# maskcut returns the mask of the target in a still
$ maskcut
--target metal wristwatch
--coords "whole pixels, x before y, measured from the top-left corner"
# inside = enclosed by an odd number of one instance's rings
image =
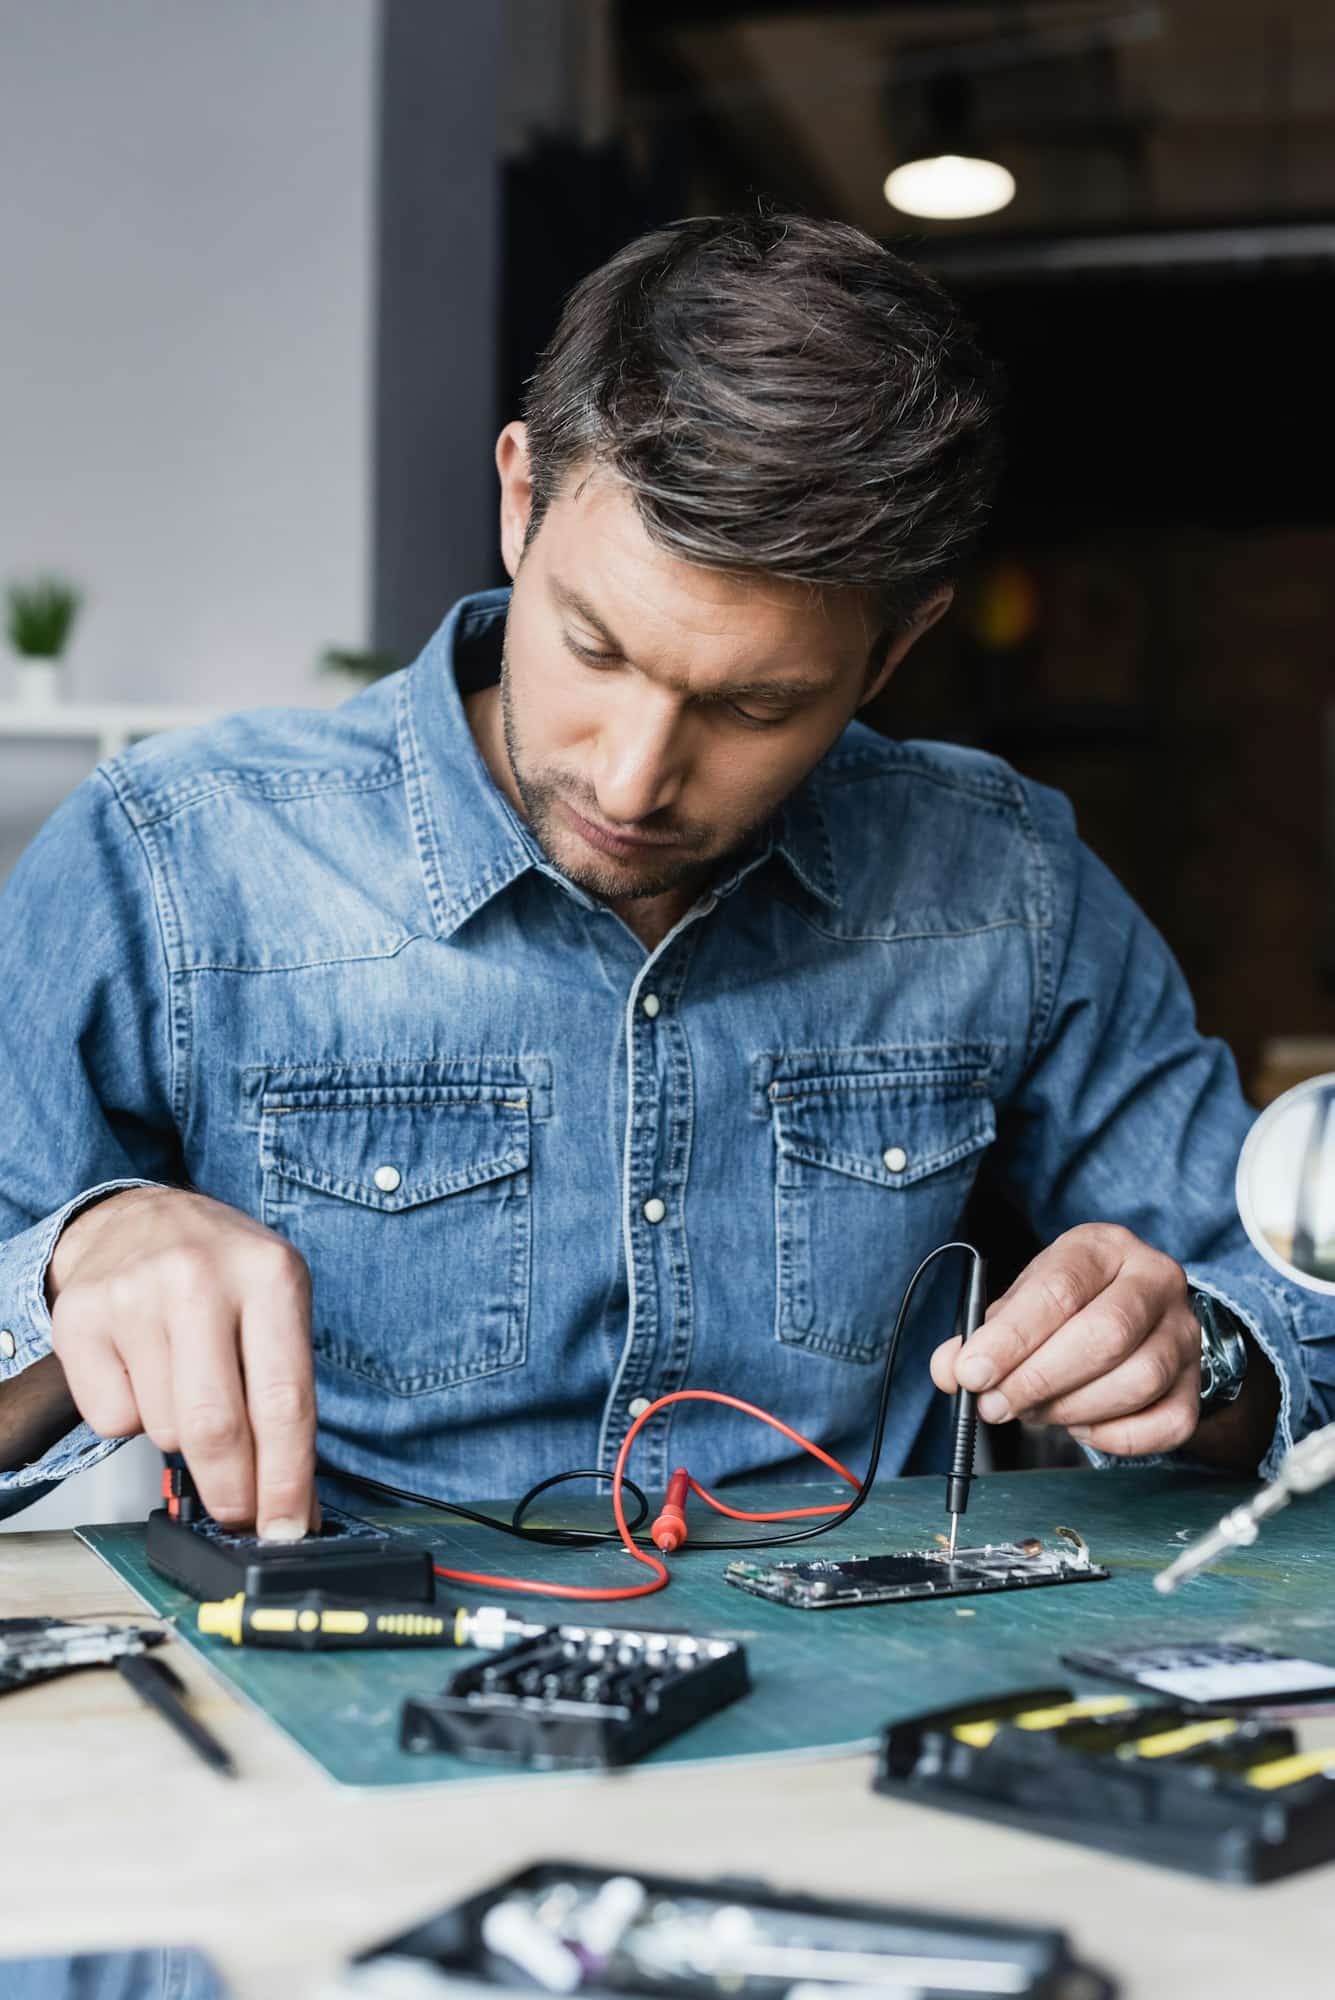
[[[1233,1313],[1212,1295],[1192,1287],[1189,1291],[1189,1304],[1201,1328],[1201,1373],[1200,1416],[1211,1415],[1236,1401],[1242,1390],[1247,1375],[1248,1355],[1243,1326]]]

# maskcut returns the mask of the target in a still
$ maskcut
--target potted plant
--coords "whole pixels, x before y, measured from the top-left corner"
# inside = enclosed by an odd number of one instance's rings
[[[6,597],[8,638],[15,657],[19,703],[29,707],[51,707],[59,694],[61,661],[82,602],[82,594],[75,586],[54,577],[27,584],[13,584]]]

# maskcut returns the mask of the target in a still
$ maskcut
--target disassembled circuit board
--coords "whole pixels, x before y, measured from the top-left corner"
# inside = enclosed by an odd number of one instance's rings
[[[725,1580],[746,1592],[803,1609],[830,1609],[878,1603],[965,1596],[1072,1583],[1108,1580],[1109,1572],[1093,1562],[1083,1538],[1067,1527],[1054,1531],[1065,1547],[1047,1547],[1037,1538],[956,1550],[953,1560],[942,1547],[858,1557],[764,1564],[733,1560],[724,1570]]]
[[[139,1654],[165,1641],[166,1630],[139,1624],[116,1625],[99,1622],[63,1621],[50,1617],[0,1619],[0,1694],[85,1667],[115,1663],[121,1657]]]

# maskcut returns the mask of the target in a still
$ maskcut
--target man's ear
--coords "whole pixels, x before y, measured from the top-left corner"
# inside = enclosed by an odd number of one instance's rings
[[[512,581],[517,572],[527,536],[532,502],[532,483],[525,424],[513,420],[501,432],[495,448],[495,460],[500,482],[500,547],[505,568]]]
[[[883,689],[895,670],[920,637],[936,623],[950,607],[954,597],[954,585],[944,586],[920,608],[907,628],[888,642],[883,656],[858,703],[859,708],[873,700]]]

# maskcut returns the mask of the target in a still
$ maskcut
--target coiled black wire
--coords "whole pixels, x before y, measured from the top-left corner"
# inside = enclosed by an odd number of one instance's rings
[[[791,1544],[815,1538],[848,1521],[865,1502],[874,1483],[882,1449],[895,1365],[902,1332],[918,1282],[936,1260],[955,1250],[980,1262],[980,1252],[965,1241],[952,1241],[937,1247],[922,1260],[907,1284],[901,1300],[886,1355],[868,1464],[861,1482],[848,1504],[826,1520],[804,1529],[744,1539],[696,1537],[693,1533],[688,1548],[732,1551]],[[516,1504],[508,1522],[459,1503],[445,1501],[367,1477],[321,1465],[318,1471],[355,1487],[452,1515],[537,1545],[571,1547],[622,1541],[617,1530],[585,1530],[565,1528],[529,1528],[522,1525],[524,1515],[543,1493],[563,1482],[590,1478],[610,1484],[612,1475],[598,1468],[560,1472],[534,1485]],[[633,1539],[649,1513],[649,1504],[641,1488],[623,1474],[622,1487],[633,1495],[639,1510],[626,1526]],[[648,1537],[638,1539],[638,1547],[654,1547]]]
[[[621,1540],[617,1531],[525,1528],[520,1525],[524,1513],[542,1492],[559,1483],[588,1478],[611,1484],[612,1475],[598,1468],[567,1471],[553,1475],[531,1488],[516,1505],[508,1522],[459,1503],[452,1503],[362,1475],[353,1474],[320,1463],[316,1471],[340,1482],[411,1504],[453,1515],[522,1540],[554,1546],[580,1546]],[[622,1487],[633,1495],[639,1509],[627,1526],[632,1533],[645,1522],[650,1505],[641,1487],[623,1474]]]

